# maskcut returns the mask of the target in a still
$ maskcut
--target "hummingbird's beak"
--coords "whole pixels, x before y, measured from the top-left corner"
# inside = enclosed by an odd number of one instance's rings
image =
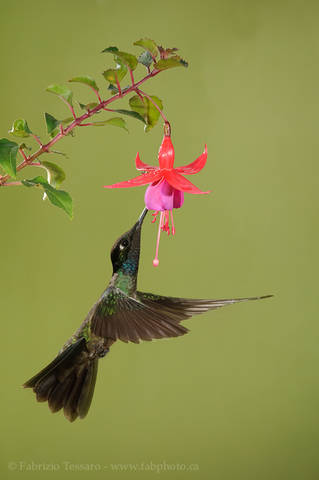
[[[137,225],[140,229],[141,227],[143,222],[146,215],[148,211],[149,210],[145,207],[138,220]]]

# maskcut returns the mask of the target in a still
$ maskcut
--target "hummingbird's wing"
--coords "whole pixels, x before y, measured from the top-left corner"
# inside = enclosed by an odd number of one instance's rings
[[[91,333],[103,338],[137,343],[141,340],[148,340],[180,336],[187,333],[188,329],[178,323],[164,312],[143,303],[139,300],[129,296],[116,287],[110,287],[97,303],[92,312],[90,320],[91,324]]]
[[[190,317],[199,314],[228,305],[249,300],[257,300],[272,297],[272,295],[266,295],[266,296],[242,298],[214,300],[210,299],[192,299],[162,296],[154,294],[137,291],[136,296],[138,300],[152,309],[156,310],[177,323]]]

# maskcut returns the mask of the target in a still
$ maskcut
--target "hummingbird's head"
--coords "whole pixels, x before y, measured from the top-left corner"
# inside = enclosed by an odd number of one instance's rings
[[[111,252],[111,259],[113,266],[113,274],[121,270],[126,274],[136,275],[138,269],[140,249],[140,238],[143,221],[148,211],[145,207],[138,220],[132,228],[118,239],[113,246]]]

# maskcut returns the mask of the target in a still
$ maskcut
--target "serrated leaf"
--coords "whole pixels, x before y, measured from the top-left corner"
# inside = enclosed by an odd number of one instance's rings
[[[5,173],[9,175],[14,178],[16,178],[16,158],[19,146],[17,143],[8,140],[4,138],[0,140],[0,164]]]
[[[113,46],[114,47],[110,46],[112,47],[108,47],[101,51],[103,52],[100,53],[113,53],[113,54],[119,51],[119,49],[117,47]]]
[[[54,84],[47,87],[46,91],[57,95],[71,105],[72,105],[73,92],[66,87],[62,85],[56,84]]]
[[[150,53],[150,55],[155,59],[158,54],[158,49],[156,43],[152,40],[148,38],[143,38],[139,40],[133,43],[135,44],[133,45],[140,46]]]
[[[46,112],[45,113],[45,119],[47,128],[47,132],[50,136],[54,132],[61,123],[61,122],[62,121],[58,120],[50,114]]]
[[[132,71],[135,70],[138,64],[138,61],[135,55],[120,51],[121,52],[117,52],[116,56],[123,61],[123,63],[127,65]]]
[[[101,52],[104,53],[110,53],[114,55],[114,58],[117,63],[119,60],[132,70],[132,71],[135,70],[138,64],[138,61],[135,55],[125,52],[118,50],[117,47],[108,47]]]
[[[75,77],[69,80],[69,82],[75,82],[84,84],[89,86],[94,89],[94,90],[99,91],[99,89],[95,81],[91,76],[87,75],[85,75],[81,76]]]
[[[48,183],[54,187],[58,187],[65,179],[66,177],[65,173],[62,168],[58,165],[52,162],[48,161],[41,161],[41,165],[46,169],[48,177],[47,179]]]
[[[24,138],[29,137],[32,132],[29,128],[26,120],[22,119],[18,119],[14,121],[11,130],[10,129],[8,133],[10,133],[15,136]]]
[[[137,95],[134,96],[129,99],[129,104],[132,110],[136,112],[144,118],[146,125],[144,128],[145,132],[147,132],[157,124],[160,114],[156,107],[154,105],[148,98],[144,97],[143,100]],[[149,96],[158,106],[162,111],[163,107],[162,101],[158,97],[154,96]]]
[[[170,56],[175,55],[175,54],[178,50],[178,48],[163,48],[162,46],[158,46],[158,49],[160,53],[160,58],[163,59],[169,58]]]
[[[122,109],[118,109],[114,110],[111,110],[114,112],[126,115],[139,120],[145,124],[146,122],[144,118],[140,114],[135,111],[133,111]]]
[[[125,120],[120,117],[114,117],[107,120],[102,121],[92,122],[92,126],[100,126],[111,125],[125,129],[128,133],[128,129]]]
[[[79,105],[82,110],[84,110],[88,111],[94,109],[98,104],[96,102],[92,102],[87,104],[83,104],[79,102],[78,103]],[[96,112],[99,113],[101,112]]]
[[[180,57],[176,55],[169,58],[164,59],[160,59],[159,61],[154,64],[154,68],[158,70],[163,70],[176,67],[188,67],[188,63],[185,61]]]
[[[22,184],[27,187],[31,187],[38,186],[42,188],[46,194],[51,203],[56,206],[62,209],[72,218],[73,216],[73,210],[72,199],[70,195],[66,192],[62,190],[59,190],[55,188],[46,181],[44,177],[38,176],[34,178],[29,180],[22,180]]]
[[[153,58],[149,51],[144,51],[138,58],[138,62],[142,64],[148,68],[150,67],[153,61]]]

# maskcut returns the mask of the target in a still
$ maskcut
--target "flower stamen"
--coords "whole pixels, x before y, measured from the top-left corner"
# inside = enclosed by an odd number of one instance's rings
[[[173,217],[173,212],[171,209],[170,213],[171,215],[171,222],[172,228],[171,226],[172,230],[172,235],[175,235],[175,229]]]
[[[158,253],[159,249],[159,244],[162,227],[163,221],[163,212],[160,213],[160,218],[159,222],[157,238],[156,249],[155,257],[153,261],[153,266],[156,267],[159,265]],[[156,216],[155,219],[156,221]],[[156,213],[158,213],[157,211]]]
[[[160,212],[156,211],[153,213],[152,212],[153,220],[152,218],[152,223],[155,223],[157,218],[158,213]]]
[[[167,210],[166,209],[163,213],[164,218],[165,220],[163,221],[162,230],[166,232],[167,232],[168,236],[170,234],[169,217],[169,211]]]

